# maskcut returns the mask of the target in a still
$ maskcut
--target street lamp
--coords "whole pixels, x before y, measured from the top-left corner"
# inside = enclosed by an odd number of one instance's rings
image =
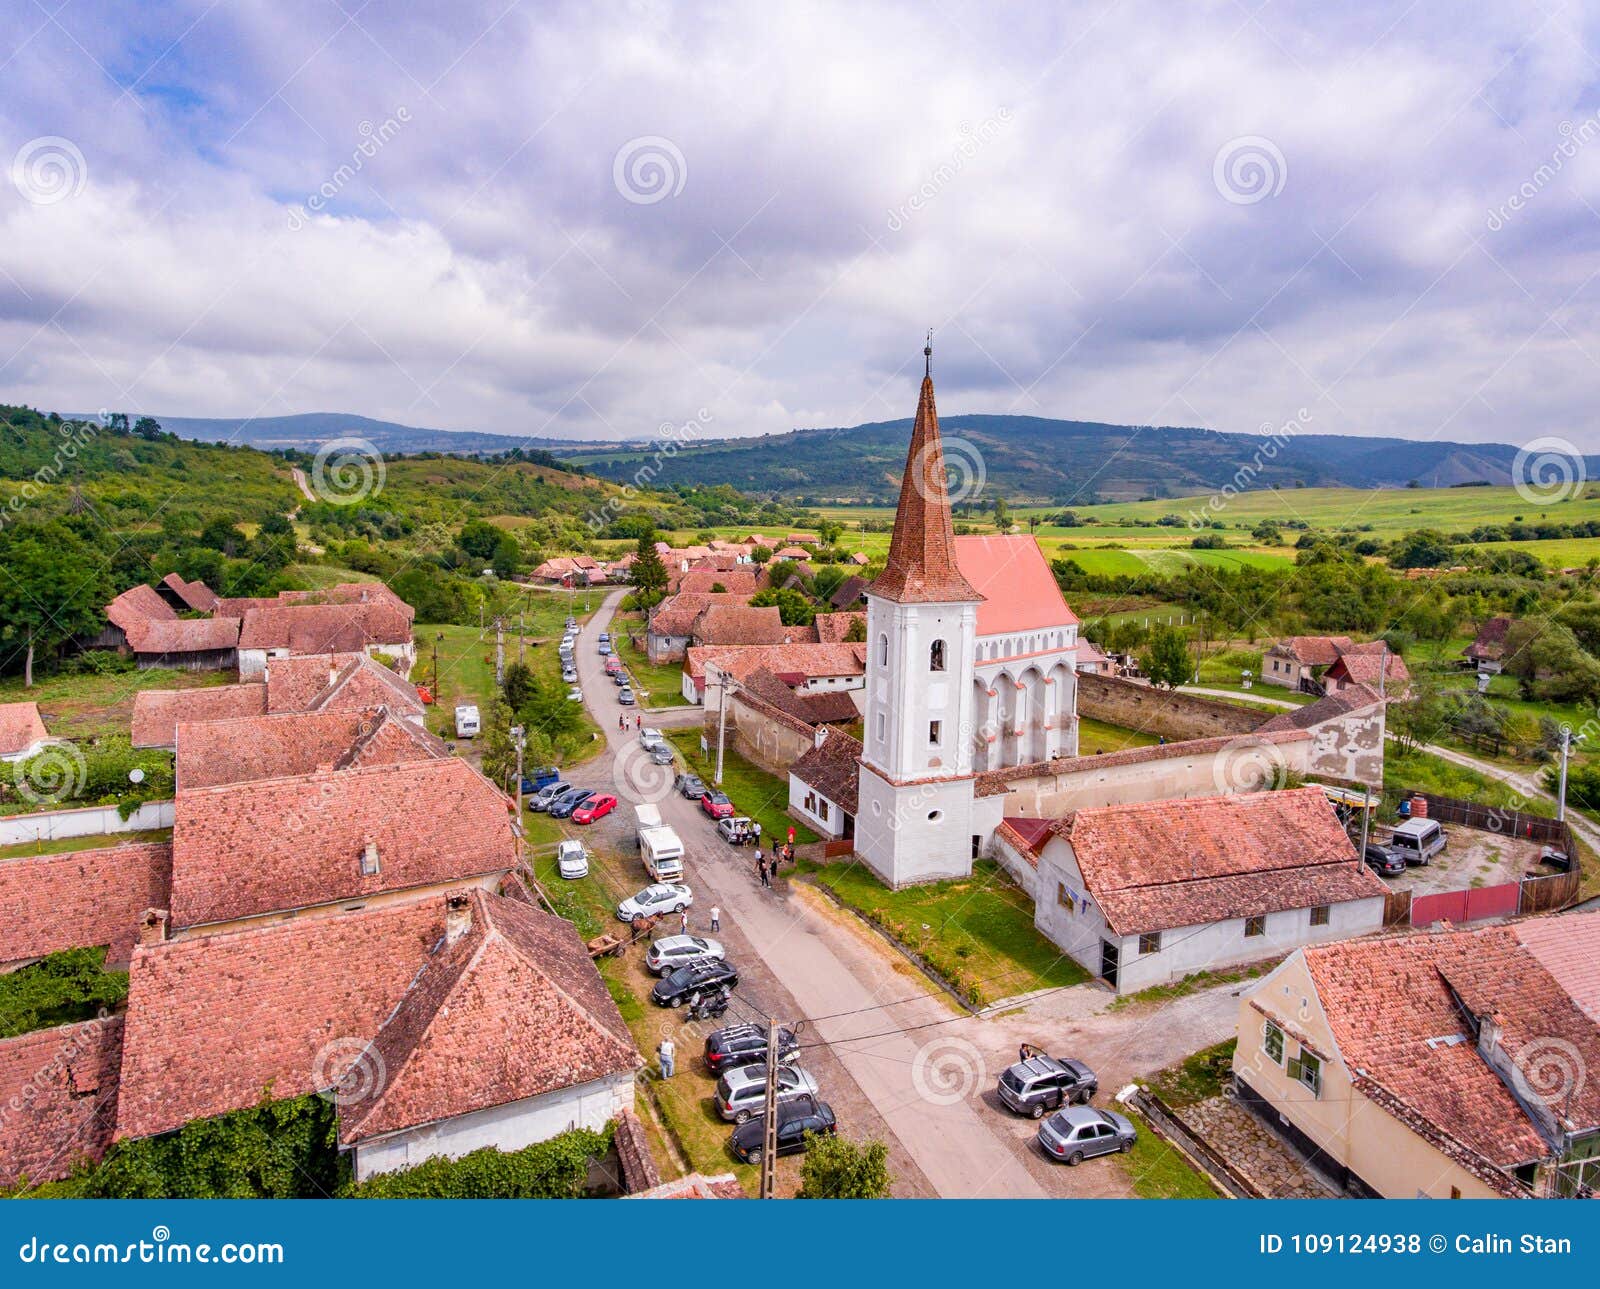
[[[1583,740],[1586,736],[1581,733],[1574,733],[1568,723],[1561,726],[1561,754],[1557,814],[1557,821],[1564,821],[1569,757],[1572,744]]]

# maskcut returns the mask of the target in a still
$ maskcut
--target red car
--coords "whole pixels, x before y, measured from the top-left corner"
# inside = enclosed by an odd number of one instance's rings
[[[571,818],[575,824],[590,824],[607,815],[617,807],[619,799],[613,795],[600,795],[591,799],[572,813]]]
[[[715,790],[709,790],[701,797],[700,804],[702,810],[713,819],[719,819],[733,816],[735,812],[732,802],[726,794]]]
[[[617,656],[613,655],[605,659],[604,670],[609,674],[613,674],[622,669],[623,665],[622,661]]]

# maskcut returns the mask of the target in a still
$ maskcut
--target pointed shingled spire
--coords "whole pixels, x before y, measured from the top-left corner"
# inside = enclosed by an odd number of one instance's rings
[[[886,568],[867,590],[869,594],[900,603],[949,603],[978,602],[984,599],[961,574],[956,561],[952,518],[947,492],[946,472],[931,375],[931,331],[925,353],[926,369],[913,428]]]

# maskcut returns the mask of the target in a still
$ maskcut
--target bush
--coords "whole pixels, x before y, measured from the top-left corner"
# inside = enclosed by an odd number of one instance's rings
[[[128,973],[104,971],[105,948],[78,948],[57,952],[8,974],[0,975],[0,1039],[41,1029],[84,1021],[120,1004],[128,994]]]
[[[600,1133],[579,1129],[507,1154],[491,1147],[474,1151],[458,1159],[435,1158],[406,1170],[378,1175],[362,1183],[347,1185],[342,1194],[354,1198],[465,1199],[551,1199],[580,1197],[584,1191],[590,1158],[606,1155],[611,1146],[611,1130]]]
[[[835,1134],[810,1139],[802,1167],[802,1185],[796,1197],[811,1199],[871,1199],[888,1198],[892,1181],[887,1168],[887,1146],[878,1140],[857,1144]]]

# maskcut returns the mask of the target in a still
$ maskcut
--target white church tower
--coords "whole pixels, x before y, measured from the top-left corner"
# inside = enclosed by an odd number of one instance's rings
[[[959,572],[932,379],[931,339],[886,568],[867,590],[867,695],[855,836],[857,853],[891,887],[970,874],[974,849],[974,663],[978,605],[985,599]]]

